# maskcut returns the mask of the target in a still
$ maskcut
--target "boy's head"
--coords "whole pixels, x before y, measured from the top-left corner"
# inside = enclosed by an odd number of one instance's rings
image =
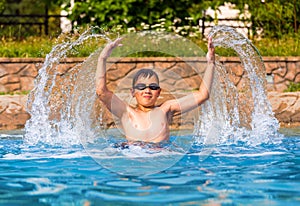
[[[154,107],[157,99],[159,97],[161,90],[159,84],[159,79],[157,73],[150,69],[142,69],[137,72],[133,78],[132,87],[131,91],[133,96],[135,97],[139,106],[148,107]]]
[[[156,72],[150,69],[141,69],[137,72],[136,73],[133,78],[132,84],[132,88],[134,88],[136,84],[140,77],[141,78],[151,78],[153,76],[155,77],[157,82],[156,82],[159,86],[159,80],[158,76]]]

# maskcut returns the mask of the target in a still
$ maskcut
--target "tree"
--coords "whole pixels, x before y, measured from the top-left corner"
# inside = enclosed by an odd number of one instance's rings
[[[299,16],[300,8],[300,1],[294,0],[287,1],[285,0],[255,0],[251,1],[239,0],[231,0],[230,2],[234,3],[237,7],[239,9],[243,12],[247,9],[251,14],[251,18],[253,25],[255,35],[262,28],[262,35],[269,37],[281,38],[285,34],[293,33],[298,31],[299,24],[300,20],[300,14]]]
[[[112,27],[121,25],[126,28],[133,27],[138,30],[143,29],[143,25],[152,26],[156,24],[161,24],[162,20],[165,28],[169,28],[172,26],[178,26],[187,25],[191,21],[197,22],[202,16],[202,11],[208,7],[211,1],[187,0],[104,0],[100,1],[96,0],[91,0],[87,1],[76,1],[71,13],[70,19],[78,25],[83,25],[85,24]]]

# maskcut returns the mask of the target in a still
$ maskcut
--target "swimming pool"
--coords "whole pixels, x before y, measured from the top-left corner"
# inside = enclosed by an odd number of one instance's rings
[[[202,148],[198,145],[194,144],[184,156],[174,165],[164,170],[154,174],[135,176],[121,175],[105,168],[90,157],[82,145],[78,144],[67,147],[39,144],[31,146],[23,142],[24,131],[1,132],[0,139],[0,205],[206,205],[300,205],[300,177],[299,173],[300,153],[300,128],[280,130],[286,135],[271,143],[262,143],[253,147],[245,142],[223,143],[215,146],[211,154],[204,159],[199,152]]]
[[[209,101],[201,106],[201,113],[192,111],[194,118],[192,132],[172,132],[171,143],[155,146],[133,145],[128,148],[116,146],[124,140],[119,138],[122,134],[121,130],[107,130],[105,118],[101,105],[97,104],[94,81],[98,50],[93,54],[80,66],[72,68],[67,74],[60,76],[59,63],[74,46],[81,45],[85,39],[95,37],[93,29],[85,32],[73,42],[66,41],[54,47],[45,60],[37,78],[35,88],[30,92],[28,104],[31,118],[27,121],[24,131],[0,132],[0,205],[167,205],[300,205],[299,158],[300,128],[281,130],[285,135],[278,134],[279,124],[274,115],[265,90],[265,70],[258,51],[251,42],[231,28],[219,26],[211,32],[215,46],[234,49],[242,61],[246,78],[240,90],[228,75],[232,73],[231,69],[223,66],[217,59],[216,75]],[[128,39],[127,45],[129,49],[126,54],[140,51],[138,47],[131,48],[132,43],[139,39],[143,43],[147,36],[151,37],[149,48],[143,48],[142,51],[162,51],[173,56],[181,56],[173,53],[172,45],[181,45],[180,52],[192,48],[196,51],[202,51],[190,44],[186,40],[174,36],[141,32]],[[167,51],[155,47],[159,41],[163,42],[168,39]],[[181,123],[187,123],[186,119],[181,116]],[[115,93],[124,87],[121,83]]]

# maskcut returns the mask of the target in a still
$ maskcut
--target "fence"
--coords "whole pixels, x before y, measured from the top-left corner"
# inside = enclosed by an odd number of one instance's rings
[[[37,35],[47,35],[55,33],[61,33],[61,18],[66,18],[66,15],[49,15],[46,10],[45,14],[35,15],[0,15],[0,35],[7,35],[16,37],[17,36],[24,35],[25,33]],[[252,22],[249,20],[245,20],[232,18],[228,19],[217,19],[218,24],[211,18],[204,17],[198,20],[198,25],[189,25],[192,27],[199,29],[202,35],[203,36],[207,34],[211,28],[217,24],[221,25],[227,25],[235,28],[239,30],[245,35],[249,37],[251,35],[252,27]],[[6,29],[6,33],[2,33],[5,31]]]
[[[59,30],[61,23],[61,18],[64,18],[68,16],[62,15],[49,15],[48,11],[48,7],[46,5],[44,14],[28,15],[24,15],[20,14],[14,15],[4,14],[0,15],[0,35],[4,35],[15,36],[23,35],[28,33],[30,35],[47,35],[51,34],[55,32],[60,34],[60,28]],[[51,32],[50,31],[51,29],[55,30]]]

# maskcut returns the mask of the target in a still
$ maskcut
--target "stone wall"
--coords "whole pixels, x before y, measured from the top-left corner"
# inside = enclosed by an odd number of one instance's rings
[[[272,106],[272,109],[275,115],[275,116],[281,124],[281,127],[289,127],[300,126],[300,92],[289,92],[283,93],[273,92],[269,92],[268,94],[268,98]]]
[[[167,69],[171,78],[166,77],[160,81],[168,88],[174,88],[184,91],[197,88],[201,80],[197,72],[202,73],[204,71],[206,64],[205,58],[187,58],[183,59],[177,58],[157,58],[124,58],[118,61],[112,58],[108,62],[109,71],[108,82],[109,87],[114,88],[119,85],[121,81],[136,69],[145,67],[158,68],[164,73]],[[283,125],[298,125],[300,122],[300,106],[299,93],[281,93],[287,87],[290,82],[300,82],[300,57],[264,57],[263,59],[265,64],[268,83],[267,86],[268,96],[273,108],[275,115]],[[42,66],[44,59],[30,58],[0,58],[0,92],[5,94],[9,93],[26,92],[30,91],[34,86],[34,82],[39,70]],[[26,110],[26,95],[0,95],[0,129],[11,129],[22,128],[29,116]],[[233,57],[220,58],[220,61],[228,67],[232,68],[232,77],[236,85],[240,84],[244,74],[243,70],[240,64],[239,58]],[[59,66],[59,70],[63,73],[85,60],[84,58],[72,58],[63,60]],[[192,68],[199,68],[196,73]]]
[[[30,91],[34,85],[34,80],[38,73],[38,71],[41,67],[44,59],[40,58],[0,58],[0,93],[4,93],[26,91]],[[154,58],[124,58],[111,66],[110,71],[112,75],[110,75],[109,84],[115,84],[131,71],[137,68],[147,67],[166,68],[178,74],[185,79],[186,78],[193,82],[196,75],[195,73],[190,74],[185,69],[185,63],[199,67],[202,71],[206,63],[205,58],[187,58],[183,59],[177,58],[166,58],[156,57]],[[300,82],[300,57],[264,57],[263,60],[265,65],[268,83],[267,87],[268,91],[273,91],[282,92],[286,89],[290,82],[294,82],[296,83]],[[243,70],[241,66],[239,58],[235,57],[227,57],[221,58],[221,62],[228,67],[233,68],[233,74],[236,84],[239,83],[243,75]],[[61,61],[61,69],[65,71],[71,68],[75,65],[84,61],[84,58],[69,58]],[[114,58],[108,63],[112,63],[116,61]],[[184,68],[181,70],[178,68]]]
[[[0,93],[21,92],[27,92],[31,90],[34,86],[34,82],[35,78],[38,74],[39,69],[42,67],[44,59],[42,58],[0,58]],[[67,59],[62,62],[63,67],[71,68],[78,63],[84,61],[84,58],[70,58],[72,59]]]
[[[264,57],[263,60],[265,65],[268,83],[268,90],[271,91],[275,91],[282,92],[287,88],[290,83],[290,82],[299,83],[300,81],[300,57]]]
[[[0,98],[0,129],[4,130],[8,130],[17,129],[23,128],[26,122],[30,117],[31,116],[27,113],[26,108],[27,95],[1,95]]]
[[[300,92],[286,93],[272,92],[268,92],[268,98],[272,106],[273,111],[276,117],[280,123],[282,127],[289,127],[300,126]],[[2,95],[0,98],[0,129],[4,129],[7,130],[23,128],[26,121],[30,116],[26,111],[26,107],[27,95]]]

